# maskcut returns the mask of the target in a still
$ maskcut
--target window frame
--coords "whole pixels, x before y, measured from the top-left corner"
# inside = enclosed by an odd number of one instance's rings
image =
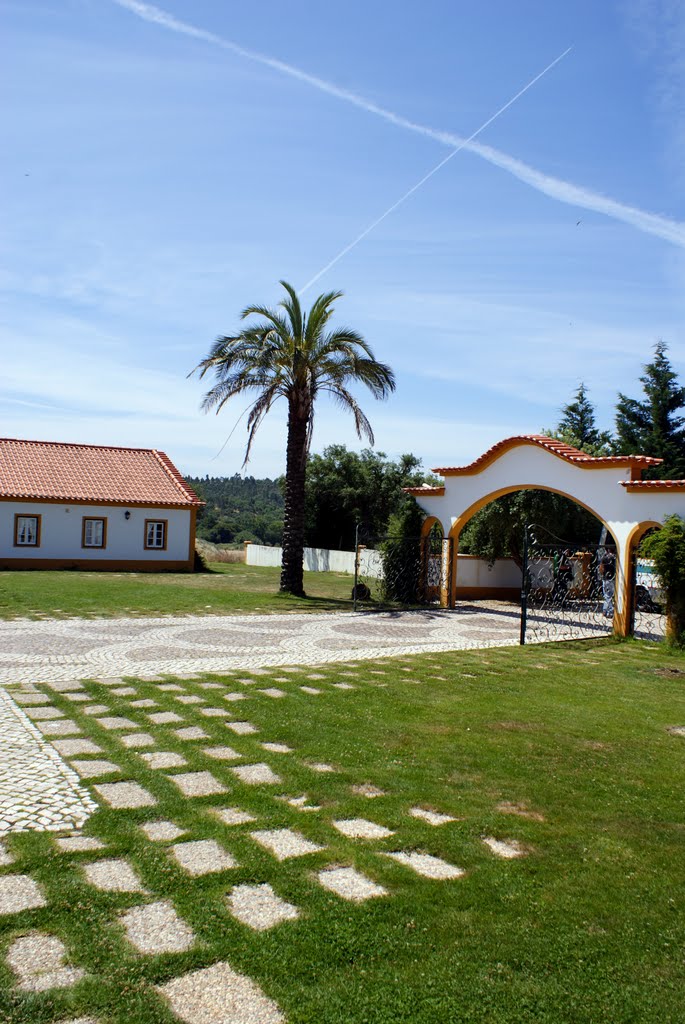
[[[101,516],[82,516],[81,548],[87,550],[104,550],[107,546],[107,517]],[[86,522],[98,522],[102,523],[102,542],[99,544],[86,544]]]
[[[42,514],[32,513],[15,513],[14,518],[14,547],[23,548],[39,548],[41,545],[42,521]],[[35,534],[35,540],[32,544],[19,541],[19,521],[22,519],[32,519],[36,521]]]
[[[162,519],[157,518],[153,519],[144,519],[144,550],[148,551],[163,551],[167,550],[168,534],[168,519]],[[163,528],[163,541],[162,545],[152,545],[148,544],[148,529],[151,524],[161,524]]]

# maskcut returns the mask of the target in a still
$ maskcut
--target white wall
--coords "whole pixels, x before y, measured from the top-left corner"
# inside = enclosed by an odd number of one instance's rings
[[[354,574],[354,552],[324,549],[304,548],[304,571],[327,571]],[[281,566],[282,548],[265,546],[250,543],[246,545],[246,564],[258,566]],[[381,554],[375,550],[365,549],[361,551],[360,564],[360,574],[368,576],[381,576]]]
[[[521,571],[513,559],[498,559],[491,568],[486,560],[467,555],[458,555],[457,562],[457,576],[456,583],[457,587],[465,587],[482,588],[493,587],[520,588],[522,580]]]
[[[119,560],[160,561],[188,561],[191,512],[187,509],[174,509],[129,507],[130,519],[125,519],[126,507],[32,502],[28,501],[0,502],[0,559],[50,559],[102,561]],[[14,546],[14,518],[16,514],[41,516],[40,546]],[[107,518],[106,548],[81,548],[83,517]],[[167,520],[167,550],[144,550],[144,525],[146,519]]]
[[[471,556],[459,556],[457,564],[457,587],[521,587],[521,572],[512,559],[498,560],[491,570],[486,560]],[[305,571],[330,571],[354,575],[354,552],[305,548],[304,563]],[[251,543],[246,546],[246,564],[258,566],[281,566],[282,548],[264,546]],[[360,576],[379,577],[382,573],[381,552],[369,549],[362,549],[360,561]]]

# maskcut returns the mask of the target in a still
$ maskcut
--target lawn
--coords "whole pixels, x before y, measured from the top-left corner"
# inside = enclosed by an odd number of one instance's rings
[[[280,568],[250,566],[243,564],[213,563],[211,573],[117,573],[66,571],[0,571],[0,618],[55,618],[147,615],[222,614],[274,613],[342,610],[351,607],[352,576],[336,573],[305,573],[305,589],[309,596],[304,599],[278,593]]]
[[[137,750],[121,743],[128,731],[105,729],[87,707],[41,684],[41,691],[97,744],[114,768],[84,786],[136,779],[159,803],[122,811],[103,806],[83,830],[104,843],[103,851],[65,854],[48,833],[14,834],[5,845],[17,859],[0,874],[26,873],[43,885],[47,906],[0,917],[0,1021],[41,1024],[87,1015],[105,1024],[160,1024],[177,1020],[153,987],[222,960],[254,980],[292,1024],[487,1024],[680,1023],[685,995],[685,817],[685,738],[669,733],[669,727],[685,724],[685,659],[655,645],[606,641],[425,655],[383,661],[150,682],[131,679],[124,688],[86,681],[85,693],[154,738],[151,746]],[[36,930],[58,935],[86,976],[74,986],[34,995],[18,993],[3,954],[18,935]],[[168,899],[195,939],[189,950],[158,955],[139,954],[127,940],[118,918],[126,909]],[[179,841],[214,839],[238,864],[194,878],[175,861],[170,842],[150,841],[139,826],[164,819],[185,830]],[[267,884],[300,915],[259,932],[234,917],[227,898],[240,883]],[[83,866],[110,857],[126,859],[147,892],[102,892],[87,881]],[[352,866],[387,893],[353,903],[323,888],[318,873],[332,865]],[[323,849],[280,861],[250,835],[252,831],[291,828]],[[383,853],[428,853],[465,873],[448,881],[425,878]],[[228,792],[193,798],[181,796],[173,775],[208,770]],[[341,835],[332,822],[360,818],[392,830],[386,838],[360,839]],[[251,785],[235,777],[234,766],[268,764],[281,781]],[[141,755],[152,751],[178,752],[186,765],[153,770]],[[512,843],[522,855],[507,860],[493,853],[484,837]],[[239,807],[255,820],[236,825],[223,824],[216,811]],[[239,757],[218,761],[203,751],[214,744],[229,744]],[[436,826],[408,813],[417,807],[454,818]],[[180,739],[175,729],[199,725],[209,738]],[[174,711],[183,721],[156,725],[148,716],[161,711]],[[236,735],[230,725],[247,720],[257,732]],[[310,812],[278,798],[306,796]],[[264,742],[285,744],[290,752],[264,749]],[[373,798],[354,788],[360,785],[382,791]],[[154,700],[155,707],[133,705],[140,699]]]

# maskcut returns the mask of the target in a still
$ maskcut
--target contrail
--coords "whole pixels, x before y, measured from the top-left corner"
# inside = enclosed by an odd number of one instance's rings
[[[379,217],[375,220],[359,235],[349,244],[345,247],[322,269],[309,280],[300,290],[299,295],[303,293],[367,236],[451,159],[467,146],[495,120],[510,107],[541,78],[565,57],[573,48],[569,47],[545,68],[532,79],[478,128],[469,138],[465,139],[462,144],[454,149],[408,190]]]
[[[490,146],[410,120],[355,93],[304,71],[295,66],[257,51],[243,47],[223,37],[180,20],[155,5],[137,0],[112,0],[117,4],[145,20],[175,32],[200,40],[287,75],[397,126],[440,142],[454,150],[464,149],[507,172],[536,190],[563,203],[600,213],[676,245],[685,248],[685,223],[631,206],[572,183],[541,172],[520,160]]]

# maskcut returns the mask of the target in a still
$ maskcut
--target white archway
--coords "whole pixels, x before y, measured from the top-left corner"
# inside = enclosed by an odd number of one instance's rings
[[[445,536],[453,542],[451,581],[442,596],[442,604],[453,607],[455,603],[458,539],[463,528],[474,514],[497,497],[522,489],[548,490],[565,496],[585,508],[604,524],[616,543],[618,576],[621,582],[616,595],[614,629],[619,635],[627,635],[630,627],[631,585],[631,552],[647,529],[662,522],[667,515],[676,513],[685,517],[685,481],[642,481],[642,471],[662,460],[640,455],[592,457],[560,441],[541,435],[522,435],[500,441],[472,463],[463,467],[441,467],[433,470],[444,477],[444,485],[436,487],[408,488],[428,516],[427,523],[441,522]]]

